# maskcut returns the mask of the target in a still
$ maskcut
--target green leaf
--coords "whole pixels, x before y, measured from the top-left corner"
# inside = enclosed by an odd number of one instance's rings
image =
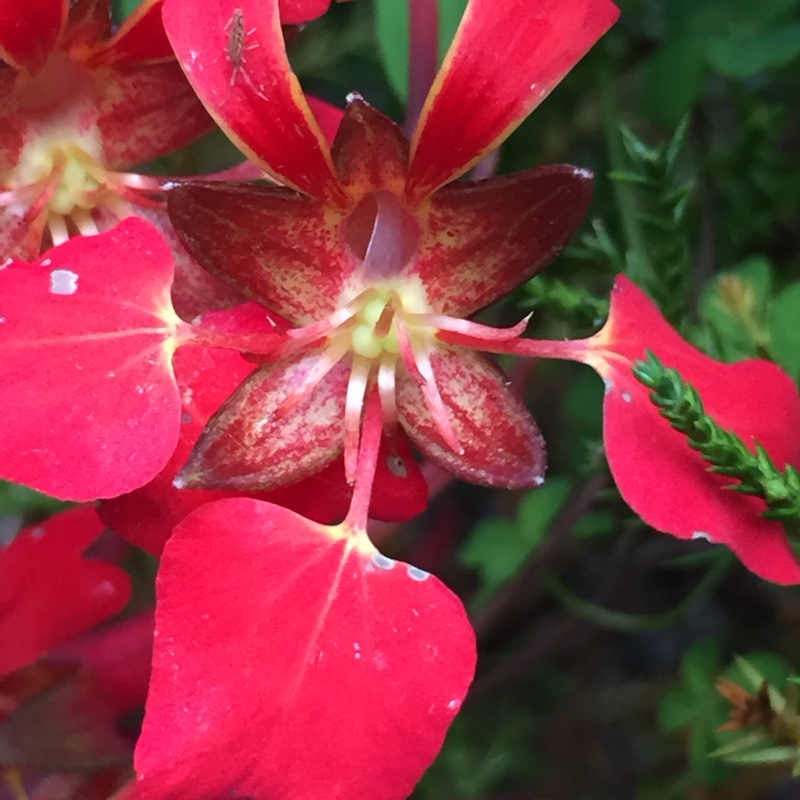
[[[692,723],[697,718],[698,708],[695,696],[683,686],[674,686],[669,689],[662,698],[658,710],[657,721],[659,729],[666,732],[675,732]]]
[[[724,671],[725,676],[747,689],[754,691],[760,689],[763,681],[767,681],[772,687],[784,685],[792,671],[787,661],[771,652],[761,651],[753,651],[748,653],[743,657],[738,657],[730,667]]]
[[[645,64],[641,103],[642,110],[654,121],[669,128],[674,128],[694,105],[703,88],[707,71],[703,40],[693,36],[686,36],[669,43],[663,47]]]
[[[774,267],[771,261],[762,256],[755,256],[744,260],[719,275],[706,288],[700,301],[700,317],[705,326],[711,331],[713,340],[717,343],[720,357],[724,360],[736,360],[757,355],[759,346],[765,345],[768,334],[766,327],[767,313],[773,278]]]
[[[717,754],[723,757],[728,762],[742,764],[756,764],[783,763],[789,761],[794,761],[798,756],[798,748],[794,746],[781,746],[773,745],[757,748],[751,751],[739,753],[724,754],[720,752]]]
[[[409,32],[408,3],[403,0],[375,0],[376,30],[381,60],[390,84],[404,104],[408,97],[409,45]]]
[[[721,36],[714,37],[709,40],[706,55],[709,64],[713,69],[730,78],[744,78],[787,65],[800,55],[800,22],[751,35]]]
[[[569,495],[571,484],[566,477],[555,477],[548,480],[543,487],[528,492],[520,503],[517,518],[517,530],[523,540],[530,546],[539,546],[543,541],[550,526]]]
[[[589,539],[606,535],[616,529],[616,516],[610,511],[597,510],[599,511],[592,511],[583,516],[575,525],[572,530],[572,536],[577,539]]]
[[[681,664],[681,674],[683,682],[696,699],[707,697],[714,689],[715,680],[720,664],[719,646],[717,640],[706,638],[694,644],[687,652]]]
[[[776,20],[795,9],[797,0],[708,0],[671,0],[665,7],[665,18],[672,36],[693,32],[699,35],[711,35],[726,33],[756,31],[768,26]]]
[[[375,5],[377,36],[381,58],[389,82],[401,101],[405,103],[408,97],[409,51],[409,13],[407,0],[375,0]],[[457,30],[466,7],[468,0],[439,0],[439,62],[441,63]]]
[[[439,0],[439,52],[440,60],[443,59],[454,37],[469,0]]]
[[[769,326],[770,352],[782,367],[796,380],[800,379],[800,326],[797,321],[797,316],[800,305],[800,282],[795,282],[784,289],[774,298],[772,305]]]
[[[0,517],[17,514],[39,517],[49,516],[67,507],[68,504],[19,485],[0,481]]]
[[[133,13],[144,0],[112,0],[112,17],[117,24],[124,20]]]
[[[478,602],[485,599],[514,575],[542,543],[553,520],[569,494],[570,484],[566,478],[552,478],[542,488],[529,491],[520,503],[516,520],[500,519],[483,520],[474,527],[459,553],[459,560],[480,572],[483,585]]]

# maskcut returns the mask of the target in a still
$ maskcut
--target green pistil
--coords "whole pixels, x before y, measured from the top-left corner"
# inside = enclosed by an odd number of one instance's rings
[[[375,359],[385,352],[396,355],[400,350],[395,321],[392,319],[388,333],[382,335],[378,332],[379,324],[387,311],[387,300],[380,298],[375,298],[365,305],[357,317],[358,322],[351,334],[352,348],[355,353],[369,359]]]

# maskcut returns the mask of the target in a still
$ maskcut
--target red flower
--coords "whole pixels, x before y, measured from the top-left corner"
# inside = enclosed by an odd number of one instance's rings
[[[47,0],[34,4],[5,0],[0,3],[0,58],[0,104],[4,111],[4,125],[0,135],[0,261],[12,256],[30,260],[51,244],[58,245],[76,233],[91,234],[106,230],[131,213],[155,223],[174,247],[179,281],[173,291],[177,312],[189,319],[207,307],[224,307],[241,301],[239,294],[226,289],[191,260],[175,238],[164,210],[163,179],[129,172],[130,167],[181,149],[214,126],[179,68],[164,33],[161,17],[162,0],[145,0],[117,31],[112,34],[109,0]],[[328,5],[317,0],[286,2],[287,20],[301,22],[319,15]],[[315,107],[325,125],[341,116],[316,100]],[[261,171],[251,165],[240,177],[258,177]]]
[[[30,258],[38,254],[43,240],[58,244],[75,232],[92,233],[108,228],[124,216],[164,205],[158,179],[125,172],[126,168],[176,150],[210,129],[211,123],[176,64],[161,23],[161,0],[146,0],[113,35],[108,0],[46,0],[32,5],[5,0],[1,5],[0,50],[8,66],[0,67],[0,102],[4,110],[4,124],[0,139],[0,212],[3,221],[0,248],[4,255]]]
[[[635,362],[644,360],[649,349],[668,367],[674,368],[700,393],[706,413],[724,428],[734,431],[749,446],[760,443],[778,465],[800,465],[800,397],[792,380],[777,365],[759,359],[730,364],[714,361],[681,338],[668,324],[645,294],[624,276],[619,276],[613,290],[608,321],[598,333],[583,341],[542,341],[520,340],[498,348],[515,354],[574,359],[592,366],[606,382],[603,442],[611,471],[622,497],[647,524],[683,539],[699,538],[727,545],[749,570],[766,579],[783,584],[800,583],[800,568],[781,523],[759,516],[767,507],[761,499],[732,492],[725,488],[731,480],[708,471],[708,465],[682,434],[667,424],[632,371]]]
[[[351,100],[331,151],[323,140],[285,57],[276,2],[214,0],[199,15],[186,0],[167,0],[164,23],[185,72],[214,117],[256,162],[288,188],[190,183],[173,189],[168,200],[171,218],[186,247],[201,263],[295,325],[281,358],[251,375],[210,423],[180,477],[188,486],[244,490],[290,468],[294,481],[321,468],[343,449],[348,479],[355,475],[364,395],[371,382],[379,387],[387,429],[400,425],[425,455],[469,481],[516,488],[540,484],[544,470],[544,449],[538,430],[521,402],[506,389],[503,376],[482,357],[442,343],[437,335],[444,330],[470,331],[487,343],[519,333],[489,330],[460,319],[489,304],[532,275],[558,252],[583,216],[590,197],[590,175],[569,166],[546,167],[478,184],[453,182],[506,137],[614,21],[618,10],[607,0],[504,4],[473,0],[427,102],[410,147],[394,124],[357,97]],[[246,20],[249,50],[246,64],[233,65],[226,51],[226,28],[235,13]],[[296,458],[289,465],[279,456],[289,438]]]
[[[150,482],[144,489],[103,508],[104,518],[127,538],[158,554],[175,523],[203,502],[229,495],[216,492],[178,491],[171,484],[208,418],[255,366],[235,351],[268,354],[283,340],[263,308],[252,303],[185,323],[175,313],[169,300],[173,268],[170,252],[154,227],[131,218],[105,234],[76,238],[47,252],[36,264],[12,262],[0,272],[0,342],[5,357],[0,362],[4,414],[0,416],[0,475],[64,499],[83,501],[121,496]],[[399,443],[382,458],[374,513],[386,519],[407,518],[423,510],[427,499],[427,486],[409,452]],[[351,492],[340,467],[335,464],[306,484],[267,493],[270,482],[258,487],[257,497],[308,509],[313,517],[327,522],[344,516]],[[285,460],[292,461],[291,442],[286,442]]]

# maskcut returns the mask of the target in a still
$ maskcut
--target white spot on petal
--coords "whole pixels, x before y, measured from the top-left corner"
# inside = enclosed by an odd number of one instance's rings
[[[609,379],[604,379],[604,392],[606,395],[613,391],[614,386],[614,382]]]
[[[106,597],[110,596],[114,594],[114,587],[111,582],[106,580],[107,581],[103,581],[96,586],[94,590],[94,595],[102,597]]]
[[[48,258],[44,258],[40,263],[41,263],[41,265],[46,267],[51,265],[52,263],[52,259]],[[10,263],[10,258],[9,261],[5,263]]]
[[[45,534],[45,528],[41,526],[37,526],[31,530],[31,534],[32,538],[37,539],[41,539]]]
[[[371,563],[377,568],[385,570],[390,570],[394,568],[396,561],[379,553],[372,556]]]
[[[458,710],[461,705],[461,701],[458,699],[453,699],[447,703],[447,708],[451,710]]]
[[[701,531],[696,531],[692,533],[692,539],[695,540],[701,539],[713,543],[713,539],[707,532]]]
[[[51,294],[60,295],[72,295],[78,290],[78,274],[66,269],[55,269],[50,274],[50,290]]]
[[[621,396],[624,402],[629,403],[633,400],[629,392],[622,392]]]
[[[408,576],[413,580],[418,581],[424,581],[430,577],[430,573],[413,566],[409,565],[407,569]]]
[[[584,168],[574,167],[573,173],[575,176],[590,180],[594,178],[592,171]]]

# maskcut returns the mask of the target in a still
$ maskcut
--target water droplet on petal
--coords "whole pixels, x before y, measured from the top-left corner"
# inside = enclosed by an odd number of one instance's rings
[[[402,458],[398,455],[390,455],[387,459],[386,463],[389,470],[395,477],[405,478],[408,476],[408,472]]]
[[[396,561],[379,553],[372,556],[371,563],[379,569],[390,570],[394,568]]]
[[[63,269],[56,269],[50,272],[50,290],[51,294],[60,295],[72,295],[77,291],[79,275],[71,270]]]
[[[408,575],[412,580],[419,581],[424,581],[430,577],[430,573],[413,566],[409,565],[407,569]]]

